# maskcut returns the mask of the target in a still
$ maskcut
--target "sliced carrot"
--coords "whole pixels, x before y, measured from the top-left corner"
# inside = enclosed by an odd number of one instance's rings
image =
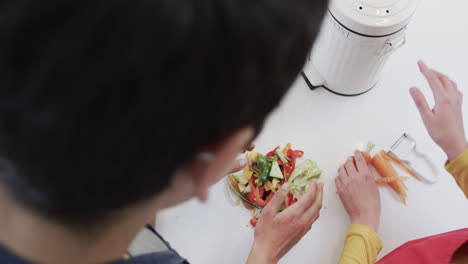
[[[403,187],[408,191],[408,190],[407,186],[403,183],[402,182]]]
[[[381,150],[381,154],[384,159],[393,163],[400,167],[400,168],[404,170],[413,177],[417,179],[419,181],[421,181],[421,178],[414,172],[405,165],[402,162],[390,155],[386,152],[383,150]]]
[[[385,178],[379,178],[375,180],[376,184],[388,184],[388,183],[400,180],[406,180],[410,178],[408,177],[389,177]]]
[[[390,162],[386,161],[381,155],[377,154],[372,158],[372,164],[383,178],[392,178],[399,177],[397,173],[393,167]],[[406,204],[406,200],[407,194],[405,187],[401,179],[398,179],[398,180],[390,182],[389,184],[392,188],[402,199],[405,204]]]
[[[238,186],[238,182],[234,179],[233,175],[229,175],[228,178],[232,187],[234,188],[236,192],[241,193],[239,188]]]
[[[269,190],[275,193],[276,193],[276,191],[271,182],[269,180],[265,185],[265,190]]]
[[[260,193],[260,192],[258,188],[258,186],[253,187],[253,183],[252,186],[253,188],[256,201],[257,202],[261,200]]]
[[[287,155],[289,149],[291,149],[291,143],[287,143],[287,144],[282,151],[283,154],[286,155]]]

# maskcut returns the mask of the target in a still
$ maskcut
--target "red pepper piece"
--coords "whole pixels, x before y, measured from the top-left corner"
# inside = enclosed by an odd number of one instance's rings
[[[255,204],[256,204],[256,202],[255,195],[253,190],[252,190],[248,193],[247,194],[247,199],[251,202]]]
[[[270,193],[266,198],[266,200],[264,200],[261,198],[256,202],[259,206],[264,207],[271,201],[274,195],[273,191],[272,193],[271,191]],[[263,196],[263,195],[264,194],[260,195]]]
[[[290,163],[287,163],[283,165],[283,175],[285,179],[285,181],[289,181],[288,180],[294,169],[291,165]]]
[[[258,189],[258,196],[255,197],[257,201],[263,200],[262,199],[262,198],[265,192],[265,189],[262,187],[257,187]]]
[[[274,195],[273,191],[272,193],[271,191],[270,193],[267,197],[265,201],[267,205],[272,199],[273,199]]]
[[[294,150],[294,154],[296,158],[299,158],[303,157],[304,153],[304,151],[298,150]]]
[[[273,151],[271,151],[267,153],[265,157],[272,157],[276,155],[277,154]]]
[[[294,198],[293,194],[289,193],[288,196],[287,200],[288,199],[289,206],[293,205],[295,203],[298,201],[297,198]]]
[[[250,220],[250,224],[254,227],[256,227],[257,221],[257,217],[255,216]]]
[[[287,157],[291,160],[288,163],[290,164],[293,170],[294,170],[296,163],[296,157],[295,152],[291,149],[289,149],[287,153]]]

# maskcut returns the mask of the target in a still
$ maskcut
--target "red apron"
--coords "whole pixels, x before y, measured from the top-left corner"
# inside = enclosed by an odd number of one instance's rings
[[[393,251],[376,263],[379,264],[435,264],[450,263],[455,252],[464,244],[468,241],[468,229],[463,229],[455,231],[408,242]]]

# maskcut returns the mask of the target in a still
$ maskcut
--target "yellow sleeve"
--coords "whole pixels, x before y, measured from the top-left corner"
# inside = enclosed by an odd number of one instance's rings
[[[344,247],[340,257],[339,264],[374,264],[379,253],[382,248],[382,242],[378,235],[370,228],[366,226],[362,225],[352,225],[348,228],[344,244]]]
[[[454,160],[452,161],[448,161],[445,166],[448,172],[452,174],[459,187],[462,189],[468,199],[468,150],[466,150]]]

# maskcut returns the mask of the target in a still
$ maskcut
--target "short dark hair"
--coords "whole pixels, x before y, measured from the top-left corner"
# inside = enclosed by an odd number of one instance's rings
[[[108,0],[75,1],[53,0],[16,0],[2,3],[0,20],[0,181],[11,197],[27,208],[64,223],[92,223],[122,208],[155,195],[167,187],[175,170],[192,158],[200,148],[238,128],[252,126],[259,130],[265,118],[278,104],[301,70],[318,30],[328,1],[300,0],[293,1],[275,0]]]

